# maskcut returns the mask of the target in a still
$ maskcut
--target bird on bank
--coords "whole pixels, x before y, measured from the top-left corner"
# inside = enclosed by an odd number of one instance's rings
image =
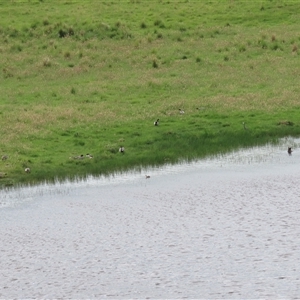
[[[203,107],[198,107],[195,109],[200,110],[205,110],[207,108]]]
[[[3,155],[1,158],[3,162],[4,161],[8,159],[8,156],[7,155]]]
[[[92,159],[94,157],[90,154],[86,154],[86,157]]]
[[[292,153],[292,148],[290,147],[289,146],[287,151],[290,156]]]
[[[185,113],[184,110],[180,109],[179,110],[180,114],[184,114]]]
[[[154,126],[158,126],[159,124],[159,119],[158,119],[154,122]]]
[[[30,173],[31,171],[31,170],[28,166],[27,169],[26,167],[24,171],[27,173]]]
[[[119,149],[120,154],[121,153],[124,153],[125,151],[125,149],[122,145]]]

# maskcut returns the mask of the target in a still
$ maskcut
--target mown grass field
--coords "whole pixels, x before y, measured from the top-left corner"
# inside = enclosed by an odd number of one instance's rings
[[[246,1],[234,0],[202,1],[88,1],[54,1],[17,0],[0,2],[0,155],[9,155],[7,160],[0,161],[0,187],[41,181],[110,173],[144,165],[157,165],[185,159],[190,160],[229,151],[236,148],[272,142],[283,136],[300,134],[300,103],[299,98],[300,52],[300,2],[276,0]],[[73,159],[69,157],[92,153],[93,159]],[[121,145],[125,147],[125,155],[117,152]],[[23,172],[26,167],[32,168],[30,175]],[[152,124],[158,117],[160,121],[159,127]],[[179,109],[183,109],[186,113],[180,114]],[[243,121],[248,129],[244,130]]]

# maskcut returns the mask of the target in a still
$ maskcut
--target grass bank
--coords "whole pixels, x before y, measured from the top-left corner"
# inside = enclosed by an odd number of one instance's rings
[[[0,2],[0,106],[0,154],[9,156],[7,160],[0,161],[0,187],[70,177],[103,174],[145,165],[157,165],[182,159],[195,159],[242,147],[273,142],[285,135],[300,135],[299,74],[300,27],[298,23],[300,6],[296,1],[224,1],[83,1],[14,1]],[[94,158],[76,159],[72,158],[87,153],[92,154]],[[125,148],[125,155],[117,151],[122,144]],[[28,175],[23,171],[27,166],[32,170]],[[153,122],[159,118],[160,126],[154,126]],[[183,109],[186,113],[180,114],[179,109]]]

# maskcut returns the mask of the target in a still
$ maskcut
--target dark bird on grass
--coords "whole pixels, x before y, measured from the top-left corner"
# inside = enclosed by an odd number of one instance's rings
[[[25,167],[25,172],[28,173],[32,172],[31,171],[31,170],[28,166],[26,169]]]
[[[180,109],[179,110],[180,114],[184,114],[185,113],[184,110]]]
[[[290,147],[289,146],[287,151],[290,156],[292,153],[292,148]]]
[[[159,119],[157,119],[154,123],[155,126],[158,126],[159,124]]]
[[[119,149],[120,154],[121,153],[124,153],[125,151],[125,149],[122,145]]]

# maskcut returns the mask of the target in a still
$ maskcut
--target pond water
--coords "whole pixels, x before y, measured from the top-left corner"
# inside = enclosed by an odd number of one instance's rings
[[[272,299],[277,298],[300,299],[300,139],[286,138],[277,145],[252,148],[205,160],[161,167],[97,178],[91,177],[84,181],[68,182],[0,191],[0,236],[1,240],[0,279],[0,298],[37,298],[116,299],[174,298],[239,299],[259,298]],[[286,153],[289,145],[295,150],[291,156]],[[146,180],[145,175],[152,176]]]

